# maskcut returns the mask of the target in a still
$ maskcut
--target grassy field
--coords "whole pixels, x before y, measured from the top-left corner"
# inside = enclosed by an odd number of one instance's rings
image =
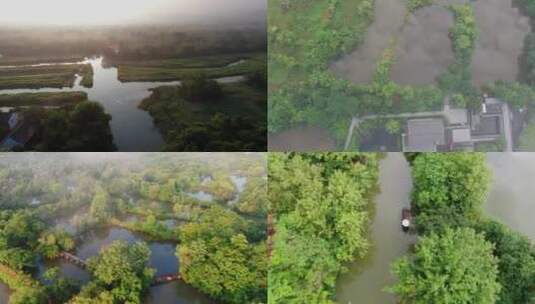
[[[89,64],[76,64],[74,65],[42,66],[36,67],[23,67],[23,66],[11,68],[0,69],[0,89],[34,88],[39,88],[48,87],[53,88],[72,87],[74,84],[75,74],[81,74],[84,78],[82,85],[88,86],[92,86],[92,77],[93,73],[92,68]]]
[[[87,94],[84,92],[58,92],[56,93],[33,93],[11,94],[4,94],[0,95],[0,106],[5,107],[30,106],[60,106],[77,103],[87,100]]]
[[[199,57],[179,59],[170,59],[139,61],[115,61],[112,64],[118,67],[119,80],[124,82],[141,81],[164,81],[179,80],[190,77],[196,74],[203,74],[210,78],[214,78],[241,75],[253,72],[266,65],[267,58],[265,53],[250,53],[248,54],[239,54],[216,56]]]

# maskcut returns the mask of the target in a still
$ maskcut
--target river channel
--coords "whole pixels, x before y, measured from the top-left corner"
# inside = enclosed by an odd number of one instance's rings
[[[151,95],[150,89],[164,85],[179,85],[181,81],[163,82],[119,82],[118,77],[118,69],[114,67],[104,67],[103,62],[103,57],[94,57],[78,63],[90,63],[94,71],[93,88],[87,88],[80,85],[81,77],[77,77],[75,84],[72,88],[57,89],[53,88],[31,89],[20,89],[0,90],[0,94],[32,93],[41,92],[61,92],[82,91],[87,93],[89,100],[101,102],[106,112],[112,116],[111,127],[115,143],[119,151],[146,152],[160,151],[164,143],[162,136],[156,128],[150,115],[137,107],[141,101]],[[216,80],[222,83],[238,82],[244,80],[243,76],[222,77]]]
[[[375,212],[373,222],[371,226],[371,237],[372,246],[368,255],[365,259],[348,265],[349,271],[341,276],[338,281],[336,294],[337,302],[344,304],[350,303],[354,304],[395,303],[395,296],[384,291],[385,286],[393,285],[394,279],[390,272],[390,264],[400,256],[404,255],[417,238],[401,231],[400,221],[402,209],[410,206],[410,193],[412,186],[409,166],[402,153],[390,153],[380,162],[380,192],[375,198]]]
[[[386,158],[380,163],[380,186],[381,192],[375,197],[375,215],[371,230],[372,248],[369,255],[363,260],[348,265],[349,272],[342,275],[338,280],[336,296],[338,304],[375,304],[396,303],[396,298],[383,290],[387,286],[391,286],[395,281],[390,272],[391,263],[406,253],[410,245],[416,243],[416,237],[403,233],[399,225],[401,209],[409,206],[409,197],[411,189],[411,182],[410,169],[402,153],[388,153]],[[535,153],[487,153],[488,165],[492,172],[493,179],[487,201],[483,207],[485,214],[503,223],[514,230],[524,234],[535,242],[535,223],[532,218],[535,213],[533,182],[535,175]]]

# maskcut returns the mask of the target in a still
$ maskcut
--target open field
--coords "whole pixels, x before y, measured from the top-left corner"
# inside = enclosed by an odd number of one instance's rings
[[[73,87],[75,80],[75,74],[79,74],[84,78],[83,85],[86,86],[92,86],[92,76],[93,72],[90,64],[74,64],[72,65],[40,66],[28,67],[30,66],[24,66],[0,69],[0,89],[34,88],[40,88],[47,87],[52,88]]]
[[[135,61],[113,61],[112,64],[117,65],[118,69],[119,80],[123,82],[144,81],[162,81],[179,80],[190,77],[197,74],[203,74],[210,78],[216,78],[241,75],[253,72],[266,65],[266,53],[246,53],[241,54],[185,58]]]
[[[85,92],[58,92],[56,93],[33,93],[11,94],[0,94],[0,106],[5,107],[30,106],[60,106],[78,103],[86,100],[89,98]]]

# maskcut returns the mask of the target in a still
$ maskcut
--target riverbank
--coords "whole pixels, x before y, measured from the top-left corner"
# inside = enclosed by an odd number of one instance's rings
[[[88,100],[88,95],[84,92],[59,92],[55,93],[49,92],[43,93],[31,93],[9,94],[0,94],[0,107],[22,107],[26,106],[49,107],[59,107],[69,105],[71,105]]]
[[[23,89],[56,88],[73,87],[76,79],[76,74],[82,77],[81,85],[88,88],[92,87],[93,70],[90,64],[68,64],[70,65],[56,64],[58,65],[34,66],[28,66],[8,67],[6,68],[0,67],[0,89]]]
[[[108,63],[118,68],[118,78],[121,82],[150,81],[174,81],[187,79],[198,74],[202,74],[209,78],[219,78],[249,74],[266,67],[266,53],[239,53],[232,55],[211,56],[203,57],[182,58],[153,60],[140,60],[134,61],[111,59]]]

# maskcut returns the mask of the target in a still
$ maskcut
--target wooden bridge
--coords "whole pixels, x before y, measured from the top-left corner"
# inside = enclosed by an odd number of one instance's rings
[[[87,266],[86,262],[82,259],[68,252],[61,252],[58,257],[59,258],[71,263],[72,263],[84,269],[87,267]],[[168,275],[164,275],[154,278],[154,279],[152,283],[153,286],[156,285],[164,284],[169,282],[181,280],[181,278],[180,274],[166,274]]]
[[[168,283],[169,282],[181,280],[181,278],[180,274],[168,274],[170,275],[165,275],[157,277],[153,280],[152,286]]]
[[[82,259],[68,252],[61,252],[59,256],[59,258],[72,263],[80,267],[85,269],[87,266],[86,262]]]

